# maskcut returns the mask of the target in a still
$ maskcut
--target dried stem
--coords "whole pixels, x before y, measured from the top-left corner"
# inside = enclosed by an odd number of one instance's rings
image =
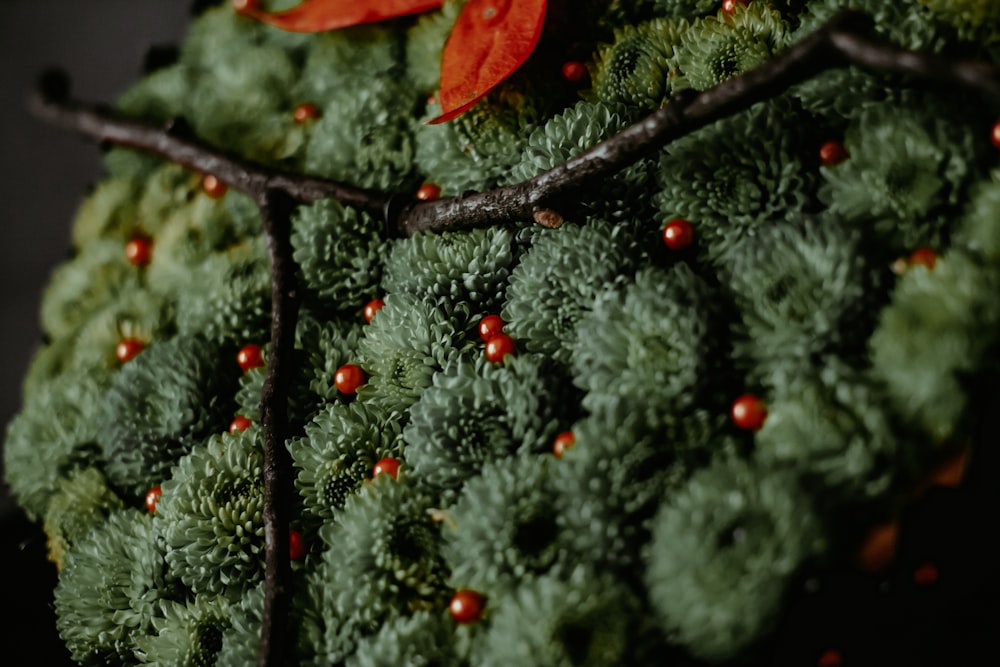
[[[265,435],[266,596],[258,664],[262,667],[285,664],[291,585],[288,540],[292,470],[284,442],[287,431],[287,391],[298,301],[293,283],[294,271],[290,242],[290,215],[295,205],[330,198],[384,218],[390,230],[397,234],[463,229],[531,221],[554,227],[584,193],[604,179],[695,130],[772,97],[831,68],[853,65],[878,72],[909,76],[920,81],[961,87],[980,93],[988,105],[1000,111],[1000,68],[985,62],[953,59],[905,50],[881,42],[871,34],[871,20],[863,14],[845,10],[815,32],[761,66],[704,91],[676,95],[666,106],[606,141],[523,183],[462,197],[426,202],[368,191],[337,182],[279,171],[236,157],[196,140],[181,120],[162,128],[129,119],[106,108],[78,103],[68,98],[68,78],[57,73],[46,76],[31,104],[36,114],[55,124],[105,142],[154,153],[199,172],[210,173],[229,186],[251,195],[261,208],[270,251],[273,292],[271,347],[260,415]]]

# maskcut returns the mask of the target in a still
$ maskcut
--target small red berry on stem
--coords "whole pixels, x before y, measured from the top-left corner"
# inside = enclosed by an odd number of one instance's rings
[[[300,560],[304,559],[307,553],[307,546],[303,535],[300,531],[293,529],[289,529],[289,555],[291,560]]]
[[[484,317],[480,322],[478,326],[479,335],[484,342],[488,342],[492,337],[502,332],[505,324],[501,317],[495,314],[491,314]]]
[[[206,174],[202,179],[201,186],[206,195],[213,198],[220,198],[225,195],[228,188],[224,183],[215,176],[211,174]]]
[[[417,191],[415,196],[418,200],[425,201],[433,201],[440,198],[441,188],[439,185],[432,183],[423,183]]]
[[[553,443],[553,453],[557,458],[561,458],[564,455],[565,451],[575,444],[575,435],[571,430],[560,433],[555,439]]]
[[[293,120],[298,124],[304,124],[310,120],[318,119],[321,115],[319,107],[312,102],[300,104],[293,109]]]
[[[149,237],[142,235],[138,235],[133,237],[126,243],[124,252],[128,262],[134,266],[140,267],[148,265],[151,260],[152,250],[152,241]]]
[[[335,374],[334,381],[336,387],[341,393],[348,394],[354,394],[365,381],[364,371],[359,366],[352,364],[346,364],[339,367]]]
[[[494,334],[486,343],[485,350],[485,355],[488,360],[495,363],[502,362],[506,355],[516,353],[516,346],[514,340],[509,336],[503,333]]]
[[[663,230],[663,239],[668,248],[672,250],[681,250],[690,246],[694,239],[694,233],[692,225],[688,220],[680,218],[675,218],[667,223]]]
[[[373,467],[372,477],[375,478],[382,474],[387,474],[395,479],[398,477],[398,473],[401,463],[398,459],[387,457],[379,460]]]
[[[920,265],[924,266],[929,270],[934,270],[938,257],[937,253],[933,248],[927,247],[921,247],[912,252],[908,259],[909,266]]]
[[[119,362],[125,363],[135,358],[145,347],[145,343],[140,339],[129,337],[125,337],[116,345],[116,356]]]
[[[233,419],[229,427],[229,432],[234,433],[244,431],[248,429],[252,425],[252,421],[247,417],[240,415]]]
[[[722,11],[728,14],[733,14],[735,11],[737,5],[746,6],[750,0],[723,0],[721,7]]]
[[[384,307],[384,301],[376,297],[367,303],[364,308],[363,315],[367,323],[371,323],[376,313]]]
[[[245,372],[257,367],[264,366],[263,351],[259,345],[249,344],[240,349],[237,355],[237,361],[241,369]]]
[[[587,70],[585,65],[579,61],[571,60],[565,62],[561,68],[561,72],[564,79],[571,83],[578,83],[584,80],[587,75]]]
[[[1000,148],[1000,119],[993,126],[991,132],[991,140],[995,147]]]
[[[467,624],[475,622],[481,619],[485,608],[486,600],[484,596],[476,591],[469,589],[461,589],[456,592],[449,603],[449,611],[454,620],[460,624]]]
[[[763,425],[767,416],[767,409],[761,399],[755,395],[751,394],[744,394],[736,399],[733,403],[731,409],[731,417],[734,423],[740,428],[746,430],[759,430]]]
[[[841,142],[831,140],[822,144],[819,150],[820,163],[824,166],[829,167],[835,166],[847,160],[849,156],[844,146]]]
[[[162,494],[162,490],[160,485],[156,485],[148,491],[145,497],[145,506],[150,513],[155,513],[157,504]]]

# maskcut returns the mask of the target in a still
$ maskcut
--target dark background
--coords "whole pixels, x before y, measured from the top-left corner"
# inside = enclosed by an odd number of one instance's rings
[[[101,177],[100,151],[91,143],[40,123],[29,115],[24,102],[41,70],[52,65],[71,74],[74,95],[86,100],[110,102],[139,76],[148,46],[178,43],[189,17],[190,0],[0,0],[0,428],[0,436],[20,405],[20,382],[41,336],[37,315],[42,290],[53,267],[67,256],[71,220],[89,186]],[[0,637],[0,664],[11,667],[26,665],[62,665],[66,655],[54,633],[54,618],[49,607],[55,571],[45,559],[45,543],[37,527],[27,522],[4,492],[0,490]]]

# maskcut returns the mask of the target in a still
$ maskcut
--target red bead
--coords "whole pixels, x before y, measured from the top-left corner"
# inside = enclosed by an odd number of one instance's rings
[[[767,414],[767,408],[757,396],[750,394],[744,394],[736,399],[733,403],[731,409],[731,417],[733,421],[739,428],[747,430],[759,430],[764,424]]]
[[[387,474],[396,479],[398,475],[398,471],[400,467],[401,463],[398,459],[387,457],[379,460],[373,467],[372,477],[375,478],[382,474]]]
[[[145,506],[150,513],[155,513],[158,502],[162,495],[162,490],[160,485],[156,485],[148,491],[145,497]]]
[[[377,298],[370,300],[365,306],[363,313],[366,322],[371,323],[376,313],[384,307],[384,300]]]
[[[259,0],[232,0],[233,8],[238,12],[242,12],[251,10],[257,8],[259,4]]]
[[[842,663],[842,657],[839,651],[833,650],[826,650],[820,657],[817,662],[817,667],[841,667]]]
[[[663,239],[668,248],[672,250],[681,250],[690,246],[694,239],[694,234],[692,225],[687,219],[677,218],[668,222],[663,229]]]
[[[365,381],[364,371],[359,366],[352,364],[345,364],[336,370],[334,381],[335,385],[340,392],[346,394],[354,394]]]
[[[819,150],[820,163],[824,166],[829,167],[835,166],[843,162],[849,157],[844,146],[841,142],[831,140],[822,144]]]
[[[135,236],[126,243],[125,248],[125,255],[128,262],[134,266],[140,267],[148,265],[151,260],[152,248],[152,240],[145,236]]]
[[[916,585],[921,586],[929,586],[935,584],[939,578],[939,571],[937,567],[930,563],[926,563],[915,570],[913,574],[913,580]]]
[[[564,431],[556,437],[553,443],[553,453],[557,458],[561,458],[564,455],[565,451],[575,444],[575,434],[571,431]]]
[[[128,337],[123,339],[117,344],[116,351],[116,356],[120,363],[125,363],[136,357],[145,347],[145,343],[140,339]]]
[[[311,103],[304,103],[295,107],[293,111],[293,119],[298,124],[303,124],[310,120],[319,118],[321,114],[319,107],[315,104]]]
[[[304,559],[307,553],[307,548],[303,534],[299,530],[289,529],[289,551],[290,559],[298,561]]]
[[[244,416],[237,416],[232,421],[229,427],[229,432],[234,433],[244,431],[250,427],[253,422],[248,418]]]
[[[993,126],[991,132],[991,140],[995,147],[1000,148],[1000,121],[997,121]]]
[[[925,247],[921,247],[912,252],[908,259],[909,266],[918,265],[922,265],[931,271],[935,268],[938,257],[937,253],[933,248]]]
[[[441,188],[439,185],[432,183],[423,183],[417,191],[415,196],[418,200],[425,201],[433,201],[440,198]]]
[[[209,197],[216,198],[220,198],[225,195],[228,188],[224,183],[215,176],[211,174],[206,174],[203,178],[201,183],[202,189]]]
[[[498,333],[493,336],[486,342],[485,351],[485,355],[488,360],[495,363],[502,362],[506,355],[516,353],[516,346],[514,340],[509,336],[503,333]]]
[[[723,0],[721,7],[724,12],[728,14],[733,14],[735,11],[737,5],[747,6],[749,0]]]
[[[461,589],[456,592],[452,598],[449,605],[449,611],[454,620],[460,624],[467,624],[475,622],[481,619],[485,608],[486,600],[484,596],[476,591],[469,589]]]
[[[488,342],[493,336],[502,333],[505,323],[499,315],[493,314],[483,317],[478,326],[479,335],[484,342]]]
[[[264,366],[263,353],[262,348],[257,345],[249,344],[240,349],[237,355],[237,361],[239,365],[244,372],[248,371],[253,368]]]
[[[564,63],[561,68],[563,78],[569,82],[574,83],[578,83],[584,80],[587,75],[587,70],[584,64],[579,61],[572,60]]]

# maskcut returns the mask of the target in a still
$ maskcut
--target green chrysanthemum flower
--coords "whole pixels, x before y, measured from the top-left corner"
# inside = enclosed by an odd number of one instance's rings
[[[433,665],[437,667],[462,667],[467,664],[460,656],[455,644],[455,623],[446,612],[419,611],[410,616],[400,616],[385,623],[376,634],[364,637],[358,643],[357,650],[345,663],[346,667],[398,667],[402,665]]]
[[[460,302],[467,303],[474,313],[484,315],[499,309],[508,276],[513,262],[513,233],[507,228],[475,229],[468,232],[446,232],[438,234],[421,234],[393,244],[385,261],[385,275],[382,285],[386,293],[405,292],[418,298],[428,298],[443,304]]]
[[[135,664],[135,640],[151,631],[153,618],[160,614],[159,600],[172,594],[172,588],[164,578],[165,568],[162,542],[155,532],[152,518],[143,510],[121,510],[111,514],[105,522],[82,537],[67,555],[54,595],[58,631],[74,659],[81,665]]]
[[[788,26],[779,13],[766,2],[752,2],[747,4],[735,3],[731,13],[719,10],[718,14],[693,23],[681,36],[681,42],[675,51],[676,63],[683,75],[676,80],[675,89],[679,86],[704,90],[764,63],[789,43]]]
[[[231,624],[230,609],[226,600],[220,597],[199,595],[186,603],[167,601],[161,604],[162,615],[153,618],[154,634],[136,638],[137,647],[136,654],[141,664],[157,667],[213,667],[221,663],[217,662],[225,633]]]
[[[491,612],[491,623],[484,637],[480,664],[484,667],[497,667],[511,665],[544,665],[554,667],[586,666],[599,667],[632,664],[641,643],[642,625],[632,621],[640,606],[638,599],[619,580],[579,569],[565,580],[551,575],[525,578],[511,596],[502,598]]]
[[[371,478],[374,464],[384,457],[400,458],[402,451],[401,427],[398,419],[385,420],[373,409],[362,403],[355,402],[349,405],[332,404],[318,414],[305,426],[305,435],[289,442],[289,449],[298,472],[294,483],[303,500],[304,511],[320,519],[327,520],[336,517],[349,497],[360,489],[362,483]]]
[[[413,174],[415,147],[410,127],[418,102],[418,95],[409,83],[390,75],[366,75],[352,80],[349,94],[336,96],[322,110],[322,116],[314,125],[306,152],[305,168],[308,172],[361,187],[384,191],[407,191],[416,187],[419,181]]]
[[[1000,42],[1000,7],[997,3],[986,0],[917,0],[928,8],[932,13],[955,28],[960,39],[992,49],[994,54]]]
[[[296,332],[297,346],[301,351],[300,377],[306,382],[311,393],[321,401],[345,401],[346,397],[336,389],[335,380],[336,372],[342,365],[355,362],[358,358],[358,345],[363,332],[361,323],[332,318],[327,313],[302,311],[298,320]]]
[[[170,467],[208,434],[225,430],[232,417],[232,400],[236,379],[221,359],[218,347],[197,336],[179,336],[172,339],[154,343],[123,367],[106,394],[98,420],[98,443],[103,451],[107,476],[115,486],[139,497],[169,476]]]
[[[894,406],[904,420],[917,426],[939,442],[955,435],[967,406],[966,376],[975,372],[995,349],[1000,329],[1000,304],[994,296],[1000,292],[1000,270],[994,265],[984,267],[957,251],[938,258],[932,271],[921,265],[911,267],[898,282],[889,305],[881,312],[879,322],[870,342],[873,374],[885,383]]]
[[[736,355],[750,367],[758,367],[751,374],[765,373],[776,365],[799,364],[809,368],[816,356],[831,353],[857,355],[863,352],[865,342],[873,327],[875,315],[886,294],[880,284],[884,272],[874,271],[865,255],[861,232],[835,219],[808,219],[798,224],[782,223],[760,231],[755,237],[745,239],[727,256],[725,278],[733,292],[743,321],[738,326],[746,336],[735,344]]]
[[[446,606],[448,593],[444,585],[446,574],[439,552],[440,539],[437,528],[428,512],[431,503],[412,486],[382,474],[349,498],[336,523],[327,523],[319,533],[328,546],[319,569],[310,577],[310,588],[316,591],[323,632],[318,664],[343,661],[361,637],[375,633],[382,624],[398,616]]]
[[[87,468],[97,462],[99,454],[95,441],[98,432],[97,417],[103,396],[110,379],[103,374],[82,369],[64,373],[37,387],[27,399],[23,409],[8,425],[3,451],[6,480],[21,506],[32,520],[43,516],[50,499],[57,490],[60,478],[76,468]]]
[[[664,629],[697,656],[715,663],[731,658],[763,637],[773,626],[792,575],[810,558],[824,551],[824,531],[810,508],[810,502],[790,474],[765,473],[738,460],[724,460],[695,474],[680,492],[671,496],[663,505],[652,526],[653,538],[646,554],[646,579],[651,601]]]
[[[634,283],[623,289],[607,291],[596,298],[591,312],[580,321],[572,356],[575,384],[588,392],[582,404],[591,411],[615,397],[623,397],[636,408],[645,405],[649,413],[662,412],[666,405],[679,413],[705,399],[709,383],[721,370],[724,351],[720,343],[721,329],[714,291],[685,264],[677,264],[671,270],[647,269],[638,272]]]
[[[704,465],[718,452],[734,450],[735,444],[724,435],[727,426],[724,414],[695,410],[671,413],[666,406],[654,425],[646,423],[647,406],[638,409],[626,400],[614,400],[602,405],[600,411],[573,424],[574,444],[564,453],[563,458],[553,469],[562,509],[558,518],[561,528],[561,538],[569,552],[577,554],[580,562],[608,564],[622,572],[635,571],[640,547],[649,538],[645,524],[655,511],[661,499],[685,480],[692,470]]]
[[[988,262],[993,263],[1000,261],[1000,225],[996,224],[1000,217],[1000,169],[994,169],[989,177],[978,183],[970,190],[969,202],[954,232],[952,239],[953,245],[964,249]]]
[[[82,324],[72,337],[73,349],[71,363],[78,367],[117,369],[120,363],[115,349],[122,339],[128,338],[146,341],[170,336],[174,333],[172,305],[160,295],[145,289],[138,288],[121,294],[116,299],[92,314],[88,321]]]
[[[559,428],[567,403],[562,397],[565,393],[558,369],[538,354],[509,358],[497,368],[488,362],[456,362],[435,375],[432,386],[427,388],[410,411],[410,421],[402,433],[407,445],[405,453],[408,466],[417,480],[439,490],[455,490],[478,473],[484,464],[519,453],[543,451],[549,447]]]
[[[549,354],[562,363],[568,363],[572,352],[578,323],[592,307],[598,294],[625,281],[640,259],[634,234],[623,227],[595,221],[586,225],[566,224],[555,230],[540,230],[534,235],[533,244],[512,272],[502,315],[507,324],[505,331],[527,350]]]
[[[758,233],[760,226],[799,216],[814,205],[816,175],[804,153],[810,142],[804,118],[787,104],[780,102],[768,102],[703,128],[668,145],[661,154],[659,173],[660,192],[656,194],[656,201],[664,220],[680,217],[691,221],[700,250],[711,260],[717,260],[742,239]]]
[[[41,311],[41,322],[43,330],[53,338],[69,337],[96,312],[122,295],[138,289],[140,285],[140,273],[128,263],[124,250],[124,240],[99,240],[89,244],[73,259],[57,268],[54,272],[42,298]]]
[[[239,601],[231,604],[226,615],[230,623],[223,636],[221,646],[213,664],[219,667],[246,665],[252,665],[256,663],[259,646],[264,605],[264,584],[260,583],[246,592]],[[294,627],[295,620],[290,620],[289,627]]]
[[[136,203],[139,189],[131,179],[119,177],[106,180],[97,185],[82,203],[75,216],[72,227],[73,247],[82,248],[99,239],[121,239],[135,226],[136,214]]]
[[[457,588],[471,588],[489,596],[512,587],[526,575],[546,573],[550,568],[564,565],[567,557],[558,539],[559,526],[557,520],[560,508],[550,466],[557,464],[548,453],[538,456],[514,457],[486,463],[479,476],[471,477],[464,486],[457,502],[449,509],[443,525],[444,542],[442,552],[451,570],[450,582]]]
[[[883,105],[870,108],[848,127],[844,143],[850,158],[837,166],[821,168],[825,183],[819,194],[831,213],[871,226],[876,234],[891,250],[902,253],[920,246],[940,246],[947,233],[946,226],[954,214],[954,206],[963,200],[970,182],[981,174],[977,161],[982,155],[982,148],[967,124],[955,122],[953,115],[938,115],[944,107],[933,103],[930,110]]]
[[[335,309],[341,311],[353,311],[375,294],[382,274],[382,265],[386,242],[384,225],[365,213],[343,206],[335,200],[329,199],[300,207],[293,219],[292,245],[294,258],[307,285]]]
[[[196,593],[223,594],[233,600],[237,599],[262,576],[264,556],[263,495],[263,454],[259,427],[252,427],[245,431],[214,436],[196,447],[177,464],[171,479],[164,481],[156,515],[168,548],[166,558],[172,573]]]
[[[636,26],[627,26],[615,32],[615,39],[613,43],[600,47],[596,55],[592,77],[594,92],[598,99],[610,105],[622,105],[628,107],[630,118],[643,112],[651,112],[659,108],[670,95],[671,80],[679,74],[674,59],[674,54],[683,34],[689,27],[685,20],[656,19]]]
[[[103,522],[110,513],[123,508],[121,500],[107,485],[104,477],[98,469],[91,467],[72,473],[67,477],[59,480],[58,488],[49,501],[45,514],[43,527],[47,537],[48,558],[61,568],[70,549],[89,531]]]
[[[389,410],[403,411],[415,402],[423,389],[430,385],[433,374],[461,356],[470,355],[475,345],[467,333],[475,326],[465,304],[455,304],[446,314],[443,308],[405,293],[387,294],[382,308],[369,326],[365,327],[365,336],[359,341],[358,350],[362,367],[370,373],[367,384],[359,390],[359,398],[366,402],[373,402]]]
[[[891,418],[884,388],[865,374],[833,358],[826,358],[820,368],[799,376],[775,373],[763,381],[770,387],[767,419],[755,437],[754,455],[762,465],[786,469],[799,476],[804,487],[816,490],[813,495],[823,499],[825,505],[881,498],[888,492],[899,471],[916,462],[912,453],[906,455],[903,446],[912,441]]]
[[[267,339],[270,328],[271,280],[265,246],[262,238],[229,248],[226,252],[214,254],[201,264],[189,271],[184,281],[176,286],[177,302],[177,326],[182,334],[201,335],[220,343],[239,343],[243,341]]]
[[[661,16],[685,19],[704,17],[718,11],[719,3],[715,0],[653,0],[653,10],[657,16]]]
[[[444,45],[464,2],[460,0],[446,0],[441,6],[440,10],[423,14],[417,20],[407,31],[406,48],[406,68],[408,77],[422,93],[430,94],[439,86],[441,58]]]

